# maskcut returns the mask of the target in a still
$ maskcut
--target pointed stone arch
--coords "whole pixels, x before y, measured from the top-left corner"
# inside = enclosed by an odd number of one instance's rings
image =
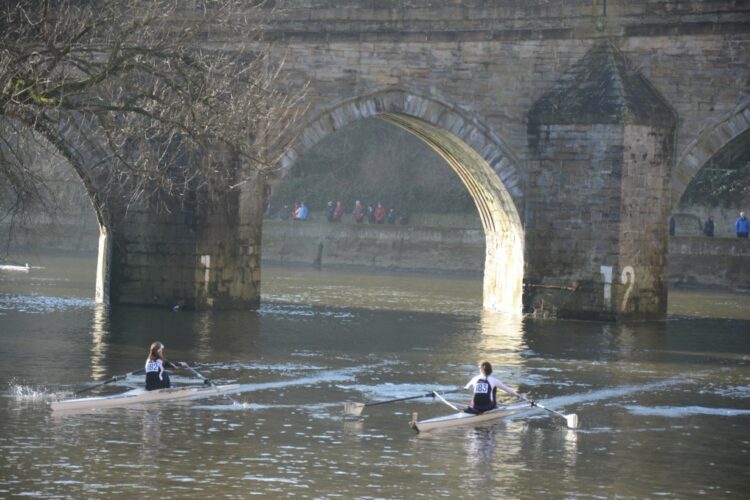
[[[483,225],[486,243],[483,304],[486,309],[520,314],[524,271],[524,239],[521,212],[523,194],[519,173],[519,163],[504,143],[490,129],[469,116],[464,111],[432,99],[397,89],[384,91],[333,104],[328,109],[304,122],[297,140],[280,162],[281,177],[285,176],[297,160],[322,139],[354,122],[375,117],[399,127],[421,139],[443,157],[460,178],[474,200]]]
[[[688,144],[685,150],[676,163],[671,182],[671,205],[673,209],[677,206],[690,183],[704,166],[724,147],[742,134],[750,130],[750,101],[745,101],[704,129],[695,140]]]

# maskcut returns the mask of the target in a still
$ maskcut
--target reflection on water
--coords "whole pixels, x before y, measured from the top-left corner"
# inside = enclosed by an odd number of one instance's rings
[[[93,319],[91,328],[92,340],[90,344],[91,348],[91,355],[92,377],[95,381],[107,377],[106,369],[104,362],[106,354],[105,349],[106,349],[105,336],[108,329],[108,316],[106,313],[106,306],[96,303],[93,307]]]
[[[483,358],[496,360],[494,364],[511,367],[519,366],[523,359],[521,355],[527,348],[523,336],[523,319],[519,316],[508,316],[503,314],[482,310],[480,314],[481,335],[477,342],[477,347]]]
[[[747,465],[750,443],[746,436],[750,418],[750,321],[675,317],[666,322],[649,324],[536,321],[480,311],[481,283],[450,278],[397,276],[390,288],[371,276],[311,271],[296,276],[264,269],[264,304],[261,310],[215,313],[132,307],[101,307],[93,304],[75,280],[56,283],[54,267],[45,262],[45,274],[0,283],[0,497],[34,496],[49,497],[228,497],[379,498],[452,497],[480,494],[502,498],[738,496],[748,492]],[[167,345],[170,359],[189,361],[199,372],[217,382],[238,383],[237,405],[221,398],[154,406],[138,406],[68,414],[52,413],[46,405],[53,392],[71,390],[142,367],[148,345],[157,338]],[[432,397],[368,407],[360,420],[343,420],[343,401],[379,401],[463,387],[483,358],[491,361],[499,378],[550,408],[580,415],[580,429],[569,430],[563,419],[538,409],[478,427],[460,427],[415,435],[408,425],[413,411],[426,418],[453,412]],[[118,392],[142,383],[142,375],[105,385],[102,392]],[[196,382],[189,372],[177,371],[172,380],[181,384]],[[448,399],[456,405],[467,403],[470,394],[458,392]]]
[[[741,319],[750,320],[750,295],[747,291],[734,293],[717,291],[669,289],[668,312],[671,315],[687,317],[716,318]]]
[[[393,310],[431,312],[474,313],[482,307],[482,277],[465,278],[450,276],[436,276],[391,272],[355,272],[331,269],[319,270],[308,267],[284,267],[264,266],[262,297],[264,302],[278,302],[290,304],[382,310]]]

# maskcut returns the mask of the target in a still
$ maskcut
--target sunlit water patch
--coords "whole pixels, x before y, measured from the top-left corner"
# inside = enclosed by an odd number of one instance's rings
[[[630,413],[641,416],[656,416],[677,418],[681,418],[696,415],[705,415],[729,417],[746,415],[750,415],[750,410],[727,408],[710,408],[698,406],[670,407],[661,406],[655,407],[650,407],[635,405],[624,406]]]
[[[9,310],[28,313],[45,313],[77,309],[90,308],[95,304],[92,299],[69,297],[14,295],[0,294],[0,311],[5,310]]]
[[[132,306],[76,308],[31,314],[6,312],[0,319],[0,457],[0,497],[88,498],[105,495],[120,498],[162,497],[281,498],[453,498],[476,492],[496,498],[741,497],[748,491],[747,462],[750,450],[747,434],[750,343],[748,322],[674,319],[663,323],[631,325],[506,319],[481,312],[481,280],[463,290],[458,281],[403,279],[388,290],[372,276],[317,274],[308,278],[292,272],[277,297],[304,288],[309,304],[286,305],[273,302],[274,276],[264,270],[264,311],[181,312]],[[118,408],[63,416],[35,398],[61,389],[76,390],[142,366],[148,345],[156,339],[168,344],[170,359],[185,360],[216,383],[237,382],[242,387],[229,398],[219,395],[208,399]],[[580,428],[567,429],[565,420],[537,409],[489,425],[417,434],[407,425],[416,411],[422,419],[454,413],[448,406],[429,397],[371,407],[358,420],[344,419],[344,403],[378,401],[461,387],[476,371],[478,361],[490,359],[499,379],[554,410],[580,416]],[[61,290],[44,281],[20,290],[18,282],[3,282],[0,294],[50,296]],[[83,394],[110,394],[143,384],[142,374]],[[186,371],[174,371],[171,379],[179,385],[200,382]],[[90,265],[85,285],[67,295],[81,298],[91,287]],[[468,402],[469,392],[452,393],[449,400]]]
[[[355,317],[354,313],[349,311],[320,308],[307,305],[300,305],[292,303],[293,301],[283,299],[286,297],[279,297],[278,303],[264,303],[259,310],[260,314],[265,315],[274,315],[294,317],[304,317],[308,318],[319,317],[327,317],[341,319],[350,319]]]

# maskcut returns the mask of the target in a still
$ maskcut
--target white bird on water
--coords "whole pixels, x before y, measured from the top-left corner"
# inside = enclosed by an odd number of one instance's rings
[[[15,271],[28,272],[30,268],[29,263],[24,263],[26,264],[22,266],[17,264],[0,264],[0,270],[11,271]]]

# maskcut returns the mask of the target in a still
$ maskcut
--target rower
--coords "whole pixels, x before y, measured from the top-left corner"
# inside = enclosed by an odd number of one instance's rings
[[[470,406],[463,410],[465,413],[480,414],[486,411],[494,409],[497,405],[496,396],[496,390],[499,388],[508,393],[518,398],[523,399],[518,393],[491,375],[493,370],[491,364],[487,361],[483,361],[479,366],[480,373],[469,381],[464,388],[468,389],[473,388],[474,395]]]
[[[175,364],[168,361],[164,355],[164,351],[165,347],[162,343],[157,341],[152,343],[149,350],[149,354],[145,366],[146,376],[145,380],[146,390],[149,391],[157,389],[170,388],[171,384],[168,372],[166,372],[166,368],[176,368],[180,367],[185,368],[189,366],[184,362],[178,362]]]

